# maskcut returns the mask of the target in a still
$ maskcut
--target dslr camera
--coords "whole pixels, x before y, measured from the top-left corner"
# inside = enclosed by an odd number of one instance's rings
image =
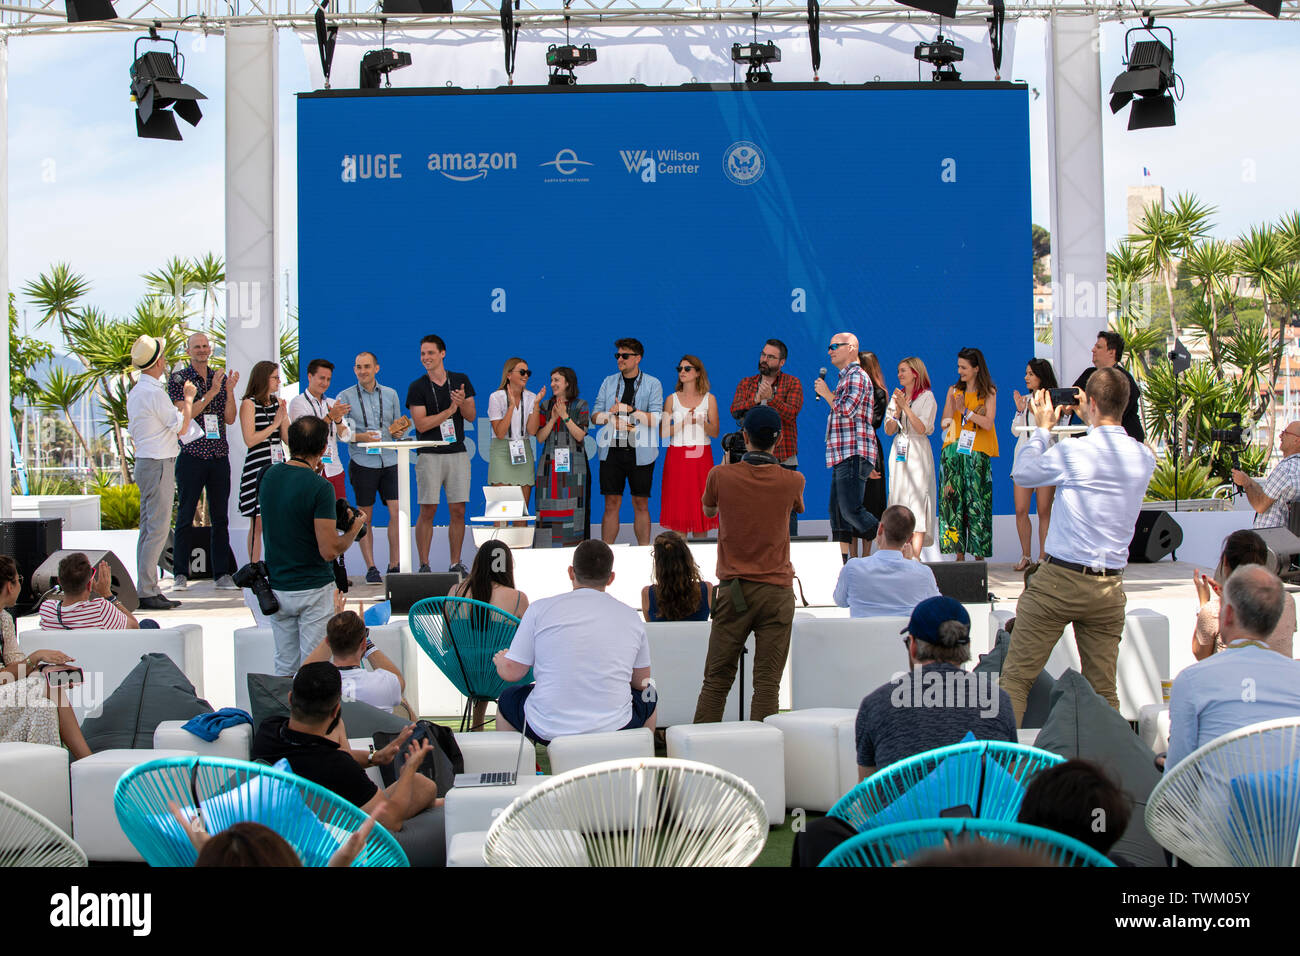
[[[232,577],[233,582],[240,587],[252,590],[264,615],[271,616],[278,612],[280,607],[271,587],[268,568],[264,560],[247,564],[237,570]]]
[[[1231,448],[1239,448],[1245,445],[1245,429],[1242,424],[1242,418],[1241,413],[1220,413],[1220,418],[1227,423],[1227,427],[1211,429],[1210,434],[1210,442],[1217,442]]]
[[[356,517],[362,514],[360,510],[349,503],[346,499],[338,498],[336,502],[336,527],[341,532],[347,532]],[[368,525],[363,525],[357,537],[358,541],[365,537],[368,531]]]
[[[740,462],[747,451],[743,432],[737,431],[722,436],[721,441],[722,448],[726,457],[726,463],[731,464]]]

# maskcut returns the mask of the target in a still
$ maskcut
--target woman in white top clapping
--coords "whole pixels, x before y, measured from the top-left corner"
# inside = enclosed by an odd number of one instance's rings
[[[659,522],[662,527],[681,533],[702,536],[718,525],[717,519],[704,517],[701,501],[708,472],[714,465],[712,439],[718,437],[720,429],[716,399],[710,393],[707,373],[699,357],[684,354],[677,366],[678,378],[676,389],[665,401],[660,426],[662,437],[670,439],[665,458]]]
[[[524,502],[527,507],[535,478],[535,464],[531,438],[537,431],[539,423],[532,412],[545,393],[545,385],[535,394],[527,391],[526,386],[532,372],[523,358],[511,357],[505,362],[500,388],[489,397],[488,415],[493,431],[493,439],[490,447],[488,480],[490,485],[512,485],[523,487]]]
[[[1023,556],[1015,567],[1016,571],[1025,571],[1031,564],[1031,523],[1029,514],[1030,498],[1037,494],[1039,550],[1041,558],[1048,529],[1055,488],[1051,485],[1035,489],[1014,486],[1015,519]],[[1050,363],[1043,359],[1035,358],[1028,361],[1024,380],[1029,393],[1023,396],[1017,391],[1012,391],[1016,407],[1013,431],[1018,436],[1013,459],[1013,472],[1022,448],[1026,443],[1035,426],[1029,399],[1036,390],[1057,388],[1057,381]],[[1055,436],[1049,444],[1055,444]]]
[[[937,508],[937,487],[934,458],[929,436],[933,433],[937,406],[925,365],[917,356],[901,360],[897,370],[899,386],[892,394],[884,423],[885,434],[895,436],[888,455],[888,506],[904,505],[912,511],[917,523],[910,544],[912,558],[920,560],[922,546],[933,545]]]

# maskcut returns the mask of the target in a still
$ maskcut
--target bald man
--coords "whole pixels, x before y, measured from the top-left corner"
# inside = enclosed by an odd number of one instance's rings
[[[834,335],[827,349],[831,363],[838,371],[838,380],[834,390],[819,376],[813,385],[817,395],[829,405],[826,433],[826,464],[832,471],[829,511],[832,532],[841,539],[842,561],[847,561],[849,537],[875,538],[879,522],[863,505],[867,481],[876,469],[880,458],[877,440],[871,425],[874,411],[872,383],[858,361],[859,344],[856,336],[847,331]]]

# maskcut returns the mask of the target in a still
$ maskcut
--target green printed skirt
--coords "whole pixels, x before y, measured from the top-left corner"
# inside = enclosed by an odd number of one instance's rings
[[[940,458],[942,478],[939,497],[940,548],[942,553],[961,553],[978,558],[992,556],[992,493],[991,460],[987,454],[975,451],[968,455],[960,453],[955,442],[943,447]]]

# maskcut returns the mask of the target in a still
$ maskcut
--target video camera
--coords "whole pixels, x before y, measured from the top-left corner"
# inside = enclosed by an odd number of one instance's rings
[[[1239,450],[1246,446],[1248,436],[1247,430],[1242,424],[1242,413],[1220,413],[1220,417],[1224,422],[1228,423],[1227,427],[1211,429],[1210,434],[1210,440],[1223,445],[1230,455],[1234,469],[1240,470]]]

